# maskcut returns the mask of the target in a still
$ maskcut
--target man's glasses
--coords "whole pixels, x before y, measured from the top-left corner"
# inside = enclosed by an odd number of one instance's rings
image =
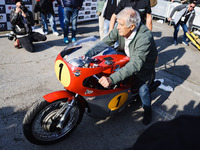
[[[195,8],[195,6],[193,7],[194,6],[190,6],[191,8]]]

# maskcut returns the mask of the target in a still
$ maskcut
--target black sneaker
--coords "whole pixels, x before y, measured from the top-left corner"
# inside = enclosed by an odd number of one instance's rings
[[[152,113],[151,109],[149,110],[144,110],[143,116],[143,120],[142,121],[144,125],[148,125],[151,121],[152,117]]]

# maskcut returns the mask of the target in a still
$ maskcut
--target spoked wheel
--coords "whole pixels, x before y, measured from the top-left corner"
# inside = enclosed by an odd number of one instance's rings
[[[66,118],[63,125],[62,129],[58,128],[58,124],[63,114],[63,112],[60,116],[54,117],[56,114],[62,107],[64,105],[67,103],[67,107],[69,107],[67,100],[59,100],[52,103],[49,103],[45,101],[39,101],[33,105],[29,111],[27,113],[23,121],[23,129],[25,137],[32,143],[41,145],[52,144],[57,142],[61,140],[71,133],[77,126],[80,122],[82,119],[84,111],[83,106],[77,101],[70,111],[69,115]]]

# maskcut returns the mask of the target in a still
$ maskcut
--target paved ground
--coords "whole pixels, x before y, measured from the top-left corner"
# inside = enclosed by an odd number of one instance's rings
[[[34,145],[28,142],[23,135],[22,130],[22,120],[28,108],[37,100],[47,93],[64,88],[56,78],[54,71],[54,62],[56,57],[65,46],[62,35],[57,37],[51,34],[47,35],[47,41],[43,42],[35,43],[36,52],[30,53],[22,49],[17,49],[13,48],[13,42],[8,40],[3,31],[0,35],[0,103],[0,149],[5,150],[13,150],[18,149],[23,150],[28,149],[32,150],[55,149],[84,150],[103,150],[107,149],[110,150],[123,149],[132,146],[138,137],[148,126],[144,126],[141,122],[141,115],[143,111],[138,104],[131,106],[115,117],[110,117],[104,120],[93,119],[85,115],[79,127],[66,139],[59,143],[49,146],[40,146]],[[164,79],[163,85],[170,86],[174,89],[172,93],[159,89],[152,94],[153,112],[153,122],[161,120],[169,120],[182,114],[200,115],[200,81],[199,74],[200,67],[199,63],[200,53],[194,46],[184,46],[181,42],[182,31],[180,31],[179,46],[173,46],[172,41],[173,27],[166,24],[161,24],[155,21],[153,23],[153,34],[155,38],[159,53],[159,60],[156,68],[157,74],[156,79]],[[91,21],[84,23],[79,23],[77,39],[94,35],[98,36],[98,21]],[[61,29],[59,32],[62,33]]]

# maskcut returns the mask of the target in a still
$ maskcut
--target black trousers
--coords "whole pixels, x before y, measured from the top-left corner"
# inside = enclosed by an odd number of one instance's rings
[[[37,32],[33,32],[31,33],[27,36],[20,38],[18,38],[21,46],[27,50],[27,51],[32,52],[34,51],[34,47],[33,42],[44,41],[48,38],[46,36],[41,34]]]

